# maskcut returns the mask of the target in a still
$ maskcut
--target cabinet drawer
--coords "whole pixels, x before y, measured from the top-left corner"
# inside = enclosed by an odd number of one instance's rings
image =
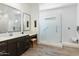
[[[12,40],[8,40],[8,43],[16,42],[18,40],[16,39],[10,39]]]

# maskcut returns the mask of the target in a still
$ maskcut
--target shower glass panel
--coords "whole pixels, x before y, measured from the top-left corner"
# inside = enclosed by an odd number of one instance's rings
[[[60,16],[56,15],[57,16],[51,15],[53,16],[48,16],[42,15],[44,16],[40,17],[40,40],[44,43],[53,45],[55,43],[60,43],[61,39],[61,25]]]

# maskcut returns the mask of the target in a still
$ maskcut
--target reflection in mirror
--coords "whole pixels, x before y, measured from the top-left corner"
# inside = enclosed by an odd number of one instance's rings
[[[0,4],[0,33],[12,32],[21,31],[21,12],[18,10],[9,6],[2,4]]]
[[[25,14],[24,12],[24,16],[23,20],[24,18],[23,25],[23,31],[31,30],[30,29],[30,25],[31,27],[30,22],[31,22],[30,19],[31,18],[29,14]]]
[[[6,9],[5,5],[0,4],[0,33],[4,33],[8,32],[8,28],[9,16]]]
[[[21,14],[19,13],[20,14],[16,13],[19,11],[15,12],[11,12],[13,13],[9,15],[11,15],[10,18],[9,23],[9,27],[8,31],[11,32],[16,32],[21,31]]]
[[[19,10],[12,8],[9,7],[8,9],[9,17],[9,26],[8,31],[11,32],[20,32],[21,30],[21,12]],[[10,11],[12,12],[9,12]]]

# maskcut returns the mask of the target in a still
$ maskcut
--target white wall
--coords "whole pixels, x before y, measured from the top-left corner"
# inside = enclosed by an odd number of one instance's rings
[[[67,6],[69,7],[62,8],[62,38],[64,42],[72,42],[72,38],[75,37],[76,37],[76,24],[77,18],[76,20],[77,16],[76,18],[77,14],[77,13],[76,9],[77,11],[77,6],[75,5],[71,5],[73,6]],[[69,26],[70,29],[68,29]]]
[[[61,15],[62,25],[62,38],[63,42],[71,42],[71,38],[76,36],[76,18],[77,12],[76,11],[77,9],[76,4],[70,4],[63,6],[63,4],[61,4],[61,6],[60,4],[58,8],[58,4],[56,7],[54,6],[55,7],[51,6],[53,7],[46,9],[48,8],[40,8],[40,12],[43,13],[41,12],[47,11],[51,12],[51,10],[53,14],[60,14]],[[45,5],[41,7],[47,7]],[[70,30],[68,30],[68,27],[70,27]],[[49,4],[49,6],[50,6],[50,5]]]
[[[79,4],[77,4],[77,26],[79,26]]]
[[[53,9],[63,7],[70,5],[73,5],[73,3],[40,3],[39,6],[39,10],[41,11],[49,9]]]
[[[31,4],[32,6],[32,12],[31,16],[32,14],[31,19],[32,19],[31,22],[31,29],[30,34],[36,34],[38,30],[38,28],[37,27],[38,27],[38,23],[39,13],[39,8],[37,3]],[[34,26],[34,23],[35,19],[37,23],[37,25],[36,29]]]

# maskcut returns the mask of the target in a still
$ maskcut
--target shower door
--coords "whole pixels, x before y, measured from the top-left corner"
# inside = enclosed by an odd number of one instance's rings
[[[61,19],[60,15],[52,15],[46,16],[48,15],[44,15],[40,17],[40,41],[44,43],[53,45],[54,44],[60,43],[62,41],[61,38]]]

